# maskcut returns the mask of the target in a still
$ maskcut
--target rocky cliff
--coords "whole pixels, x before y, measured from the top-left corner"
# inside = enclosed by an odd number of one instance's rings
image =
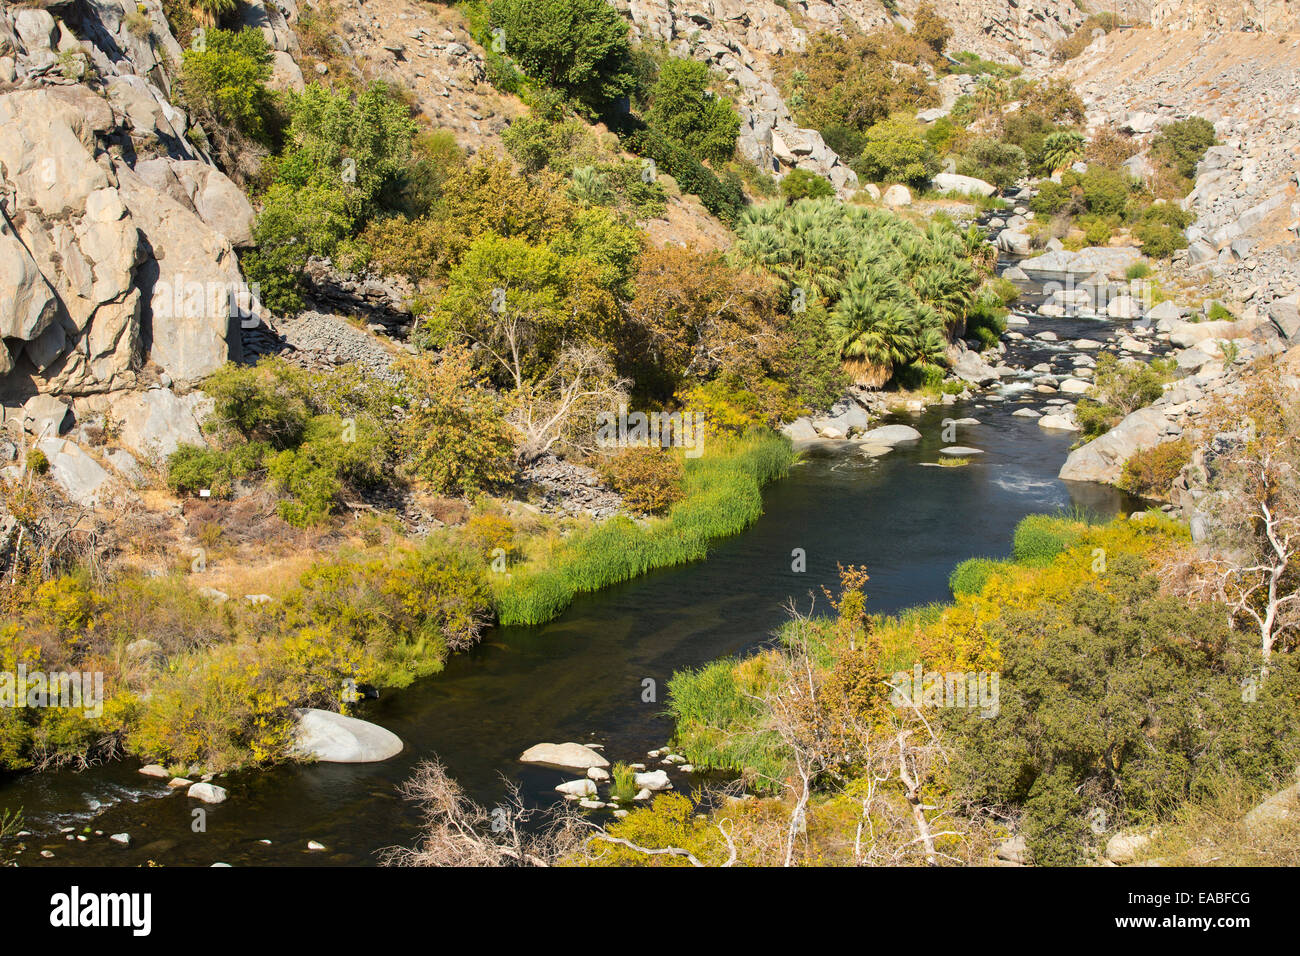
[[[1146,143],[1165,123],[1195,115],[1213,121],[1220,144],[1210,149],[1198,169],[1195,189],[1183,202],[1198,218],[1188,233],[1192,245],[1179,263],[1186,281],[1242,304],[1243,318],[1267,314],[1273,301],[1300,291],[1300,97],[1300,37],[1254,33],[1209,34],[1191,31],[1134,30],[1117,32],[1098,40],[1063,70],[1085,100],[1092,128],[1125,127]]]
[[[122,6],[110,0],[79,1],[0,10],[0,127],[0,311],[0,364],[6,405],[35,392],[81,395],[125,388],[149,380],[189,382],[206,375],[239,352],[239,320],[233,307],[242,284],[234,248],[250,242],[251,207],[241,190],[224,175],[198,145],[188,117],[171,103],[167,57],[178,57],[181,49],[166,27],[158,1],[144,5],[154,26],[147,42],[125,26]]]
[[[1237,31],[1254,30],[1280,32],[1300,30],[1300,4],[1294,0],[1160,0],[1151,7],[1150,22],[1153,28],[1168,30],[1226,30]]]

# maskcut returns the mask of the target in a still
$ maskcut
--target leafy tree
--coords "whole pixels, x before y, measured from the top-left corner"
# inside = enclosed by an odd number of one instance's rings
[[[614,310],[613,297],[600,285],[600,269],[587,258],[565,255],[547,246],[531,245],[523,239],[487,235],[477,240],[450,274],[444,295],[424,322],[420,335],[428,344],[443,346],[465,338],[482,348],[497,380],[515,390],[547,374],[565,346],[582,341],[599,341],[608,336]]]
[[[368,217],[377,209],[382,191],[398,188],[400,177],[412,160],[412,144],[417,128],[406,105],[396,98],[384,84],[374,83],[353,98],[346,92],[334,92],[316,83],[289,98],[288,146],[273,166],[277,181],[301,187],[312,183],[334,185],[349,196],[355,217]]]
[[[274,312],[292,312],[302,304],[298,286],[310,256],[330,256],[341,241],[351,235],[355,224],[354,204],[341,184],[315,181],[297,188],[287,183],[274,184],[263,197],[263,207],[256,220],[254,233],[257,249],[242,256],[241,265],[247,278],[260,287],[262,302]]]
[[[518,62],[527,74],[596,110],[618,98],[630,95],[635,85],[635,76],[631,66],[627,23],[612,6],[600,0],[492,0],[489,11],[492,26],[503,30],[507,54]]]
[[[938,157],[917,126],[898,120],[889,119],[876,124],[866,131],[864,149],[851,166],[860,177],[873,183],[905,183],[915,186],[923,186],[939,169]]]
[[[265,143],[269,140],[272,99],[265,85],[272,73],[272,54],[262,33],[252,29],[236,31],[209,28],[206,32],[206,44],[203,49],[186,48],[183,52],[179,83],[186,103],[197,120],[210,125],[214,123],[230,128],[256,142]]]
[[[469,352],[458,346],[451,346],[438,356],[426,355],[406,360],[401,366],[410,392],[410,408],[402,423],[401,441],[413,472],[442,494],[477,495],[481,490],[509,481],[513,474],[514,434],[505,420],[501,399],[482,385]]]
[[[698,61],[670,57],[660,68],[659,77],[650,92],[651,105],[646,115],[647,121],[665,135],[704,160],[715,163],[724,163],[734,152],[740,125],[740,117],[728,101],[712,94],[708,87],[710,78],[708,66]]]
[[[788,173],[781,179],[780,192],[787,202],[794,202],[801,199],[830,197],[834,195],[834,188],[827,179],[809,170],[795,168]]]

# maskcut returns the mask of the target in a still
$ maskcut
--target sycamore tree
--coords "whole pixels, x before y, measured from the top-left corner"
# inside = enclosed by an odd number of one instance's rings
[[[1211,424],[1217,430],[1210,451],[1213,530],[1193,572],[1196,590],[1225,604],[1233,626],[1248,628],[1258,635],[1265,677],[1274,651],[1294,648],[1300,629],[1300,398],[1282,369],[1270,366],[1249,377],[1242,392],[1227,402]]]
[[[527,462],[563,443],[573,447],[586,447],[589,432],[594,432],[597,412],[617,407],[625,393],[625,382],[618,378],[604,346],[614,314],[614,299],[605,287],[611,266],[518,239],[487,235],[475,242],[449,277],[447,289],[434,312],[427,319],[421,334],[426,344],[437,346],[464,344],[473,348],[490,381],[506,392],[507,420],[517,432],[517,457]]]

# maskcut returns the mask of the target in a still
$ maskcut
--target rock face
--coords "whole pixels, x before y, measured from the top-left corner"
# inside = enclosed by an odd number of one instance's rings
[[[1194,190],[1181,202],[1197,219],[1186,231],[1189,250],[1175,255],[1175,268],[1182,279],[1266,315],[1272,302],[1300,291],[1300,200],[1300,115],[1292,108],[1300,95],[1300,65],[1293,40],[1269,32],[1228,33],[1224,30],[1284,31],[1298,28],[1300,7],[1284,0],[1161,0],[1150,11],[1154,29],[1112,32],[1062,69],[1085,101],[1090,129],[1128,123],[1141,116],[1139,143],[1146,146],[1163,125],[1195,115],[1213,122],[1219,143],[1208,150],[1197,170]]]
[[[609,766],[609,762],[597,751],[582,745],[570,742],[562,744],[542,743],[528,748],[519,758],[520,762],[584,773],[592,767],[604,768]]]
[[[331,763],[363,763],[383,761],[400,753],[404,744],[395,734],[372,723],[335,713],[316,709],[302,709],[297,712],[298,718],[294,750],[300,755]]]
[[[1162,441],[1165,434],[1166,420],[1161,409],[1149,407],[1135,411],[1105,434],[1070,453],[1059,474],[1063,480],[1088,481],[1114,484],[1121,476],[1124,463],[1136,452],[1154,447]]]
[[[167,51],[179,59],[180,49],[155,10],[157,45],[137,40],[123,25],[120,4],[52,5],[70,22],[58,22],[46,9],[0,9],[0,46],[14,49],[14,85],[0,83],[0,299],[0,389],[82,395],[131,387],[150,358],[179,383],[203,377],[238,353],[238,335],[232,335],[230,297],[243,287],[231,243],[247,243],[251,210],[239,189],[188,143],[189,119],[169,102],[165,70],[150,73]],[[54,70],[59,54],[92,62],[104,81],[104,96]],[[160,163],[172,171],[173,185],[157,188],[132,167],[134,162],[154,178]],[[109,148],[120,140],[135,144],[131,151]]]

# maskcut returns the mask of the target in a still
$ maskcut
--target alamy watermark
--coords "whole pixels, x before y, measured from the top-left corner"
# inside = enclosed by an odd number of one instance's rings
[[[659,412],[628,412],[627,405],[620,405],[618,411],[604,411],[597,414],[597,446],[602,448],[647,447],[678,447],[683,449],[686,457],[695,458],[702,456],[705,430],[703,416],[691,411],[667,413]]]
[[[0,708],[47,707],[81,710],[86,718],[99,718],[103,712],[103,672],[60,672],[28,671],[25,664],[19,664],[16,672],[0,672]]]
[[[990,718],[996,717],[1000,711],[999,696],[1000,672],[950,672],[924,671],[921,664],[917,663],[911,672],[901,671],[894,673],[889,682],[891,688],[891,703],[898,707],[919,709],[924,707],[978,709],[981,717]]]

